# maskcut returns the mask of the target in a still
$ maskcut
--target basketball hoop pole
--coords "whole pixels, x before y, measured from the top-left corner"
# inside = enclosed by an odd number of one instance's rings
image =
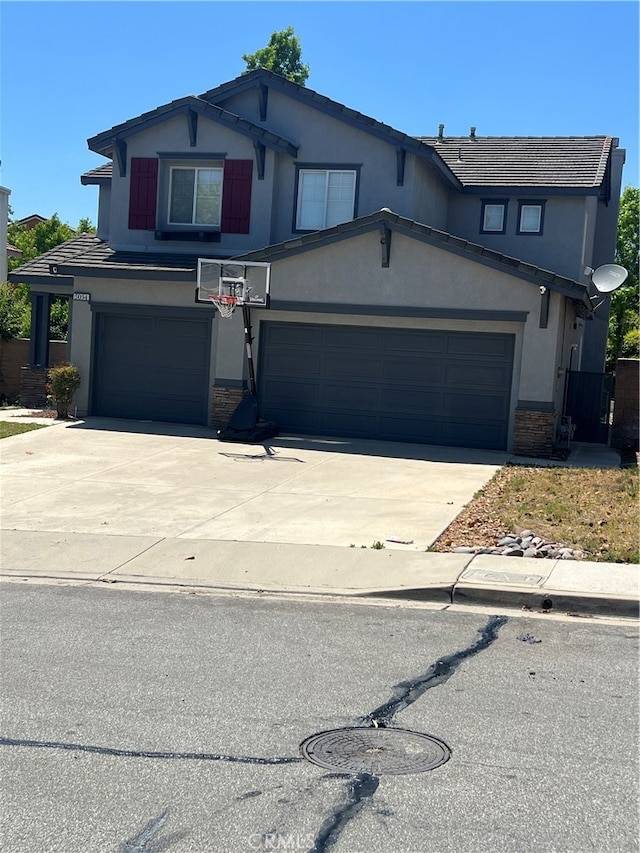
[[[250,309],[248,304],[243,303],[242,306],[245,342],[246,353],[247,357],[249,376],[250,388],[250,392],[253,397],[257,399],[257,392],[255,374],[252,351],[252,345],[253,341],[252,334],[250,314]]]

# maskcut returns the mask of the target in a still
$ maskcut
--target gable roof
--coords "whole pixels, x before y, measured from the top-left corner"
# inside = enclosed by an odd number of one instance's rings
[[[586,315],[592,312],[586,285],[547,270],[398,215],[386,208],[373,214],[343,223],[334,227],[302,236],[252,252],[233,256],[233,260],[261,261],[272,262],[383,228],[389,229],[506,273],[539,286],[544,286],[582,304]],[[14,283],[25,282],[31,284],[56,283],[73,285],[73,276],[132,279],[158,279],[196,282],[197,255],[120,251],[110,248],[108,243],[91,234],[81,234],[26,263],[9,274],[8,280]],[[50,271],[53,264],[58,269],[55,274]]]
[[[242,75],[205,92],[198,97],[210,103],[221,104],[238,93],[263,86],[275,89],[295,99],[350,125],[373,135],[403,150],[411,152],[426,161],[446,182],[458,189],[460,183],[445,161],[439,158],[431,146],[411,135],[401,132],[386,124],[329,98],[307,87],[294,83],[279,75],[266,69],[259,69]]]
[[[236,260],[244,260],[272,262],[362,234],[384,228],[401,233],[423,242],[509,274],[535,284],[558,292],[572,299],[583,302],[587,308],[591,308],[587,295],[587,287],[583,284],[550,271],[448,233],[401,216],[387,209],[383,209],[376,213],[343,223],[334,227],[302,236],[235,257]]]
[[[298,147],[291,141],[266,129],[195,96],[191,95],[176,100],[115,126],[92,137],[87,140],[89,149],[108,157],[113,157],[113,148],[116,140],[123,141],[128,137],[178,115],[193,113],[201,115],[262,143],[266,146],[296,156]]]
[[[603,184],[611,151],[619,141],[610,136],[568,137],[468,137],[418,137],[419,140],[433,146],[459,180],[463,188],[480,187],[553,188],[596,189]]]

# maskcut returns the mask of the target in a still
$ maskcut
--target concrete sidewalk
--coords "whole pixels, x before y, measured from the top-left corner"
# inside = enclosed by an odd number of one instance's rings
[[[360,442],[346,443],[281,437],[276,448],[222,444],[201,428],[138,425],[90,419],[91,424],[61,423],[2,442],[3,499],[1,571],[5,577],[176,586],[197,589],[332,595],[530,608],[534,610],[637,617],[640,597],[638,565],[427,552],[427,547],[510,455],[487,452]],[[581,444],[567,461],[579,467],[618,467],[619,456],[608,448]],[[385,541],[394,532],[415,540],[406,544]],[[372,549],[374,539],[384,540],[385,548]],[[17,419],[31,420],[26,412]]]

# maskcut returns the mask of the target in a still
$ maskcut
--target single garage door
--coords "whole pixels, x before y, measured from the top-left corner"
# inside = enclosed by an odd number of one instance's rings
[[[507,444],[514,335],[280,323],[264,323],[261,330],[260,395],[262,417],[276,421],[282,432],[369,438],[457,446],[505,449]]]
[[[208,373],[210,346],[210,318],[193,318],[158,314],[122,314],[98,313],[92,413],[102,416],[196,424],[207,424]]]

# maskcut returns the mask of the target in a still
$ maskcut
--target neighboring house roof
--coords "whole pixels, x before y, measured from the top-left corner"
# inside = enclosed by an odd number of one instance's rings
[[[81,175],[81,183],[84,185],[107,185],[111,182],[112,176],[112,168],[113,164],[109,162],[93,169]]]
[[[571,137],[445,137],[441,140],[436,137],[417,137],[421,141],[433,146],[459,180],[463,187],[574,188],[591,189],[600,187],[603,183],[611,149],[617,145],[617,140],[609,136]]]
[[[528,263],[406,218],[387,210],[382,210],[373,214],[343,223],[334,227],[302,236],[252,252],[234,256],[234,260],[274,261],[382,228],[402,233],[429,244],[507,273],[539,286],[543,286],[590,306],[585,285]],[[158,279],[195,282],[198,256],[192,255],[117,251],[94,235],[82,234],[23,265],[9,274],[9,280],[14,282],[41,283],[76,275],[138,279]],[[52,265],[58,269],[56,274],[50,272]]]
[[[124,141],[128,137],[175,116],[189,113],[201,115],[262,143],[267,147],[282,151],[293,156],[297,156],[297,146],[291,141],[281,136],[195,96],[192,95],[176,100],[113,127],[88,139],[88,149],[112,158],[114,143],[118,140]]]
[[[13,258],[21,257],[23,255],[23,251],[17,247],[11,244],[6,243],[7,256]]]
[[[28,230],[37,227],[38,225],[48,221],[48,219],[38,214],[32,214],[32,215],[25,217],[21,219],[17,220],[16,224],[21,226]]]
[[[274,261],[323,246],[383,227],[412,237],[424,242],[510,274],[540,286],[544,286],[571,298],[584,302],[586,307],[590,307],[585,285],[534,265],[406,218],[384,209],[376,213],[343,223],[334,227],[302,236],[236,257],[237,260]]]

